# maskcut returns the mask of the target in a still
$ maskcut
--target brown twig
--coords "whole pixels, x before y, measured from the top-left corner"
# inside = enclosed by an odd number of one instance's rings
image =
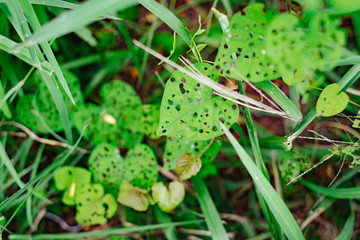
[[[302,224],[301,226],[301,230],[304,230],[306,227],[308,225],[314,220],[322,214],[325,210],[325,208],[321,207],[323,208],[321,208],[316,212],[312,215],[306,219],[305,220]]]
[[[36,141],[42,143],[53,146],[59,146],[64,147],[70,149],[73,147],[67,143],[64,143],[59,141],[43,138],[42,138],[38,136],[28,128],[25,126],[19,123],[11,121],[5,121],[0,123],[0,127],[5,125],[9,125],[14,126],[20,129],[25,132],[28,136],[32,138]],[[78,147],[79,151],[87,153],[88,151],[84,149]]]

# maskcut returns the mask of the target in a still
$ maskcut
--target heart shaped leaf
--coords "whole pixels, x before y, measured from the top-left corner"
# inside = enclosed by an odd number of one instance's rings
[[[123,166],[124,164],[123,159],[120,154],[118,148],[112,145],[105,143],[101,143],[93,150],[88,161],[89,169],[93,174],[95,182],[102,183],[106,191],[111,193],[115,196],[117,196],[119,192],[119,188],[124,176]]]
[[[158,177],[158,166],[155,155],[150,147],[144,144],[137,144],[134,148],[130,149],[124,161],[124,179],[128,181],[135,186],[145,189],[150,189],[155,182],[156,184]]]
[[[180,175],[180,179],[181,181],[186,180],[194,176],[200,171],[202,164],[200,158],[193,155],[189,153],[183,153],[176,161],[176,173]]]
[[[48,129],[44,126],[44,121],[52,131],[58,132],[63,130],[63,126],[58,114],[55,104],[51,100],[51,95],[38,72],[37,71],[32,78],[27,81],[27,87],[31,92],[38,91],[37,94],[30,93],[20,98],[16,106],[17,117],[21,123],[34,131],[42,133],[49,133]],[[65,103],[70,115],[77,109],[77,106],[81,106],[84,101],[80,86],[79,79],[73,74],[67,71],[63,71],[63,74],[71,91],[76,105],[73,104],[67,96],[62,87],[61,92],[64,98]]]
[[[59,190],[64,192],[62,198],[63,203],[67,205],[75,205],[79,190],[85,184],[90,183],[91,179],[91,173],[84,168],[78,167],[65,166],[60,168],[55,172],[54,177],[55,187]]]
[[[200,154],[204,149],[208,147],[208,148],[201,156],[201,161],[203,165],[211,163],[216,156],[219,151],[221,147],[220,141],[215,141],[209,146],[212,140],[204,141],[192,141],[175,138],[170,138],[167,139],[163,156],[164,162],[163,168],[166,170],[175,170],[176,166],[175,165],[176,160],[180,157],[180,155],[186,152],[196,156]]]
[[[277,79],[279,76],[275,68],[267,54],[265,47],[265,39],[266,29],[270,22],[278,13],[274,10],[268,9],[264,11],[264,5],[260,3],[248,5],[244,10],[244,14],[238,13],[234,14],[230,21],[229,28],[230,34],[224,33],[215,62],[215,66],[221,76],[242,80],[245,78],[253,82],[257,82],[267,80]]]
[[[341,92],[341,88],[338,84],[334,83],[333,83],[324,88],[320,95],[316,105],[317,116],[322,116],[327,117],[335,115],[343,111],[346,107],[349,101],[349,97],[348,96],[345,92]]]
[[[191,140],[207,140],[221,135],[222,131],[217,121],[220,120],[229,128],[239,118],[239,110],[237,105],[218,96],[213,96],[212,89],[199,83],[194,79],[177,70],[169,79],[166,84],[161,106],[159,127],[157,133],[159,135],[164,135]],[[211,65],[202,63],[194,65],[200,72],[217,81],[218,77],[215,72],[215,68]]]
[[[267,30],[266,35],[266,50],[272,61],[273,66],[276,67],[279,72],[283,77],[287,79],[291,79],[296,70],[300,71],[301,73],[305,73],[305,70],[302,65],[305,61],[304,58],[307,56],[304,54],[306,46],[305,33],[303,29],[302,29],[296,16],[291,14],[281,14],[274,19],[271,23]]]
[[[150,203],[149,200],[148,192],[145,190],[138,187],[132,186],[127,180],[123,181],[121,185],[119,194],[117,199],[120,204],[130,207],[137,211],[145,211],[147,210]]]
[[[161,182],[156,183],[152,188],[152,197],[155,203],[157,203],[160,208],[162,211],[172,213],[177,206],[182,202],[185,196],[185,189],[182,183],[181,183],[177,181],[174,181],[169,184],[169,190],[167,189],[165,185]]]
[[[80,167],[77,167],[65,166],[60,168],[55,172],[54,176],[55,186],[58,190],[62,191],[66,189],[72,185],[74,183],[79,184],[86,183],[90,183],[91,179],[91,173],[85,169]]]
[[[76,208],[77,210],[76,219],[78,223],[82,224],[87,226],[97,224],[105,224],[109,218],[111,218],[116,213],[117,207],[117,202],[111,194],[104,194],[104,190],[102,184],[87,184],[82,187],[77,195],[77,204]]]

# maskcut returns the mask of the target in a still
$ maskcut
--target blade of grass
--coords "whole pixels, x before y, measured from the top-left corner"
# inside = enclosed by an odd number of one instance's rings
[[[270,81],[264,81],[254,84],[258,87],[263,90],[279,105],[287,114],[295,119],[299,122],[301,121],[303,117],[298,107],[280,90],[275,84]]]
[[[283,143],[287,146],[289,151],[292,147],[292,143],[306,128],[316,117],[316,108],[314,107],[304,118],[302,122],[298,125],[293,134],[287,138],[287,142]],[[338,83],[341,88],[342,93],[344,91],[352,85],[360,76],[360,64],[357,64],[348,70],[346,74],[344,74],[340,81]]]
[[[206,223],[211,233],[211,238],[215,240],[224,240],[229,239],[227,235],[226,231],[221,221],[221,219],[213,201],[203,180],[198,176],[191,177],[196,192],[197,194],[201,209],[204,215]]]
[[[339,199],[353,199],[360,198],[360,187],[344,188],[333,188],[323,187],[310,182],[309,181],[301,180],[301,183],[310,189],[321,194],[331,197]]]
[[[353,204],[354,203],[350,202],[351,213],[346,222],[342,231],[339,235],[337,239],[338,240],[351,240],[354,231],[355,221],[355,215],[354,211]]]
[[[27,48],[20,48],[20,44],[19,44],[4,36],[0,35],[0,49],[10,54],[15,56],[25,62],[32,66],[37,68],[40,69],[38,65],[37,67],[33,62],[31,58],[30,54]],[[42,62],[41,67],[42,71],[45,71],[50,76],[53,71],[53,70],[51,66],[48,62]],[[14,49],[19,49],[19,51],[15,51]]]
[[[41,48],[42,48],[47,59],[51,65],[59,81],[65,92],[72,102],[75,104],[75,103],[69,88],[60,68],[58,63],[48,42],[44,42],[43,44],[40,44]],[[41,28],[41,27],[40,23],[32,6],[29,0],[20,0],[20,2],[24,10],[24,12],[33,30],[36,31]]]
[[[71,149],[67,150],[65,154],[57,160],[52,163],[49,165],[40,173],[33,179],[26,183],[26,185],[11,196],[0,203],[0,212],[7,208],[7,206],[11,205],[13,201],[19,198],[25,192],[36,183],[45,176],[46,176],[57,168],[64,164],[64,163],[77,147],[81,140],[86,126],[85,126],[82,131],[78,139],[75,143]],[[3,159],[1,155],[0,155],[1,159]],[[0,150],[0,154],[3,154],[2,153]]]
[[[40,234],[30,235],[14,234],[9,236],[9,239],[27,239],[31,240],[38,239],[77,239],[87,237],[103,237],[118,234],[122,234],[138,232],[147,231],[158,229],[164,229],[178,226],[182,226],[195,224],[202,223],[204,220],[194,220],[190,221],[186,221],[176,222],[157,224],[142,226],[127,228],[114,228],[105,230],[88,232],[74,233],[69,233],[47,234]]]
[[[0,107],[6,118],[10,119],[12,118],[12,114],[9,108],[9,106],[6,101],[7,99],[5,97],[4,90],[2,84],[4,82],[0,81]]]
[[[192,41],[193,41],[187,28],[171,11],[159,3],[153,0],[140,0],[140,4],[144,6],[144,7],[155,15],[176,32],[180,37],[182,37],[185,42],[188,46],[192,46]]]
[[[253,161],[246,152],[240,145],[234,137],[230,132],[223,124],[224,123],[219,122],[224,132],[240,158],[242,162],[251,176],[255,184],[263,196],[269,207],[288,239],[299,240],[305,239],[297,223],[293,217],[291,213],[282,199],[278,195],[275,190],[264,176],[256,166]]]
[[[19,1],[5,0],[5,2],[13,18],[12,21],[9,19],[17,30],[17,32],[23,42],[25,42],[27,38],[31,35],[30,29],[27,23],[27,20],[24,14],[23,10]],[[41,68],[40,61],[36,52],[35,46],[29,46],[28,50],[29,50],[30,55],[34,65],[39,67],[40,68]]]
[[[66,12],[55,18],[55,19],[44,25],[31,36],[27,40],[25,43],[26,46],[30,46],[50,40],[64,35],[74,31],[95,21],[99,17],[108,12],[112,11],[121,10],[137,4],[138,2],[134,0],[124,0],[120,1],[116,0],[91,0],[80,4],[78,8]]]
[[[270,177],[262,157],[256,130],[253,124],[249,108],[245,106],[242,106],[244,114],[246,124],[255,160],[257,166],[262,172],[266,178],[270,183]],[[281,230],[276,220],[271,213],[260,191],[256,186],[256,190],[259,200],[259,202],[265,218],[269,226],[269,229],[272,234],[272,237],[276,239],[281,239]],[[239,89],[239,93],[243,95],[245,94],[245,92],[241,81],[238,82]]]
[[[31,186],[28,190],[28,195],[30,195],[30,196],[26,201],[26,214],[27,220],[29,225],[32,230],[35,230],[33,223],[33,217],[32,213],[33,213],[32,199],[31,194],[33,190],[33,189]],[[36,176],[39,164],[40,164],[41,159],[45,145],[43,144],[42,144],[39,149],[36,156],[33,164],[33,168],[31,173],[30,180],[34,179]]]

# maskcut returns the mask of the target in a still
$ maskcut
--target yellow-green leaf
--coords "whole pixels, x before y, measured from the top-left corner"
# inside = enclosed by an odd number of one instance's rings
[[[176,172],[181,175],[180,176],[180,180],[185,180],[190,178],[195,175],[200,171],[202,163],[199,157],[193,156],[192,154],[188,153],[183,153],[176,161]]]

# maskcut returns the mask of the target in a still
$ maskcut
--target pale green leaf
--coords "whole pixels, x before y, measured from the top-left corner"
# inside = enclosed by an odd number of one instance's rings
[[[185,196],[185,189],[182,183],[175,181],[174,181],[169,184],[169,191],[166,187],[162,182],[159,182],[153,185],[152,190],[152,197],[155,203],[157,203],[162,211],[167,212],[173,212],[173,211],[183,200]]]
[[[338,84],[334,83],[333,83],[324,88],[320,95],[316,105],[317,116],[322,116],[327,117],[335,115],[343,111],[346,107],[349,101],[349,97],[348,96],[345,92],[341,92],[341,88]]]
[[[123,181],[120,187],[120,191],[117,199],[120,204],[133,208],[134,210],[141,211],[145,211],[147,210],[150,203],[149,200],[148,192],[145,190],[138,187],[132,186],[127,180]]]
[[[176,161],[176,171],[180,176],[180,180],[182,181],[191,178],[191,177],[196,175],[200,170],[202,165],[202,163],[199,157],[193,156],[192,154],[188,153],[183,153]]]

